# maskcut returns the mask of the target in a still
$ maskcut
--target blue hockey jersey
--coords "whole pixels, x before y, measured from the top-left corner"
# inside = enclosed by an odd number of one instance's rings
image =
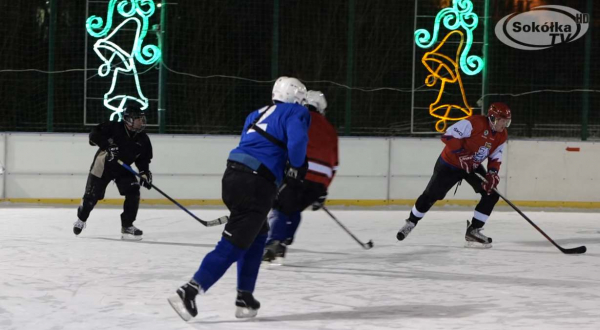
[[[308,138],[308,129],[310,125],[310,115],[307,109],[301,105],[288,103],[278,103],[272,106],[264,107],[251,113],[246,119],[238,147],[231,151],[229,159],[244,164],[256,171],[261,164],[267,167],[275,177],[277,185],[281,184],[286,163],[288,159],[293,167],[301,167],[305,161]],[[247,129],[262,113],[262,118],[255,124],[287,146],[287,151],[276,145],[252,129]]]

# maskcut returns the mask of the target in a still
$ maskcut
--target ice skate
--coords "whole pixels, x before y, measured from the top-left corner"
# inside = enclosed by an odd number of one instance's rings
[[[260,302],[256,300],[251,292],[243,291],[238,290],[236,301],[236,311],[235,316],[238,318],[252,318],[256,316],[259,308],[260,308]]]
[[[73,231],[75,235],[79,235],[83,230],[86,226],[86,222],[78,219],[73,225]]]
[[[400,241],[404,240],[415,227],[417,225],[411,221],[407,219],[406,222],[406,224],[401,228],[397,234],[397,239]]]
[[[465,242],[465,247],[472,248],[492,248],[492,238],[485,236],[481,232],[484,228],[473,228],[467,219],[467,230],[465,236],[466,244]]]
[[[196,296],[199,292],[199,285],[192,280],[181,287],[175,292],[178,294],[168,298],[168,301],[171,306],[179,315],[184,321],[188,321],[197,315],[197,307],[195,301]]]
[[[282,265],[285,255],[287,247],[278,240],[274,240],[265,247],[265,249],[262,261],[263,261],[263,264],[270,265]]]
[[[137,241],[142,240],[143,231],[139,229],[132,225],[133,226],[127,227],[122,227],[121,234],[122,232],[122,240],[130,240]]]

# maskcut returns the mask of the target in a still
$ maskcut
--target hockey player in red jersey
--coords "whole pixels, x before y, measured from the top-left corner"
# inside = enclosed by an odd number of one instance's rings
[[[338,165],[338,138],[336,130],[325,118],[326,100],[323,94],[318,91],[308,91],[305,104],[311,116],[311,124],[309,130],[309,140],[307,148],[308,171],[303,182],[292,185],[288,184],[282,187],[269,217],[271,227],[263,258],[263,262],[272,262],[277,258],[284,258],[287,245],[292,244],[295,233],[301,220],[301,212],[311,204],[313,212],[320,209],[326,201],[328,188],[336,172]]]
[[[460,121],[449,127],[442,137],[445,147],[435,165],[433,174],[424,192],[417,200],[411,211],[406,223],[398,232],[397,239],[402,242],[436,202],[443,199],[448,191],[457,183],[464,179],[472,186],[476,193],[481,194],[481,198],[475,209],[474,215],[471,222],[467,221],[467,229],[465,237],[467,247],[491,247],[492,239],[480,233],[499,198],[493,190],[499,183],[499,173],[503,152],[505,148],[508,134],[506,128],[511,124],[511,111],[505,103],[497,102],[490,105],[487,116],[475,115]],[[485,183],[477,177],[476,172],[487,178]],[[481,164],[487,158],[488,166],[487,172]]]

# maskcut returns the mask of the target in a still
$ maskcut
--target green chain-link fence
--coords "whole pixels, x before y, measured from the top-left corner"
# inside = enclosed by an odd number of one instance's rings
[[[453,4],[450,0],[399,1],[395,0],[279,0],[257,1],[218,0],[207,1],[174,0],[163,3],[151,19],[147,42],[158,44],[158,30],[164,29],[165,63],[139,68],[143,91],[150,100],[149,121],[157,125],[149,128],[152,132],[207,134],[238,134],[245,118],[249,112],[270,102],[272,84],[279,75],[295,76],[305,82],[308,88],[324,91],[328,101],[327,116],[342,135],[411,136],[412,107],[412,74],[425,76],[420,58],[413,59],[416,3],[419,17],[417,28],[431,29],[437,11]],[[512,137],[600,138],[600,42],[600,5],[590,0],[553,1],[489,0],[487,4],[489,12],[486,95],[484,103],[503,100],[513,108],[513,123],[509,130]],[[86,132],[92,123],[108,119],[111,112],[103,107],[101,98],[110,86],[110,78],[99,78],[96,73],[100,62],[93,50],[94,38],[86,37],[85,21],[90,15],[105,16],[108,1],[16,0],[1,2],[0,11],[0,131],[23,131]],[[591,15],[589,35],[574,42],[540,51],[523,51],[503,45],[494,34],[494,26],[503,16],[547,4],[568,6]],[[466,79],[469,103],[475,107],[481,96],[482,75]],[[484,40],[484,0],[475,0],[474,9],[481,21],[475,37],[479,42]],[[418,92],[414,97],[421,103],[427,103],[434,94]],[[159,125],[158,100],[162,97],[165,109]],[[473,48],[471,53],[482,56],[482,44]],[[162,67],[164,77],[161,95],[159,71]]]

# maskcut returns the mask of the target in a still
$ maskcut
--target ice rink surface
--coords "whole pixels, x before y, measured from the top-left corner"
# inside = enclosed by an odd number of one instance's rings
[[[236,280],[235,265],[204,296],[198,296],[199,316],[188,324],[182,321],[165,300],[196,271],[204,255],[212,249],[220,237],[221,227],[206,228],[178,209],[153,209],[142,205],[136,225],[145,231],[143,242],[120,241],[120,209],[98,208],[93,212],[83,233],[78,238],[72,234],[72,224],[76,219],[75,208],[0,207],[0,330],[113,329],[167,330],[186,329],[279,329],[375,330],[383,329],[600,329],[600,214],[592,213],[526,211],[527,215],[563,247],[588,246],[585,255],[564,255],[515,212],[506,210],[493,213],[483,233],[495,239],[493,248],[486,250],[463,248],[466,222],[472,215],[471,211],[434,208],[404,242],[397,242],[395,235],[407,216],[407,211],[379,211],[331,210],[363,242],[373,239],[375,247],[365,251],[322,211],[305,213],[295,242],[288,250],[285,266],[262,268],[254,296],[263,304],[256,319],[240,321],[234,317]],[[211,219],[227,214],[225,210],[193,210],[200,218]]]

